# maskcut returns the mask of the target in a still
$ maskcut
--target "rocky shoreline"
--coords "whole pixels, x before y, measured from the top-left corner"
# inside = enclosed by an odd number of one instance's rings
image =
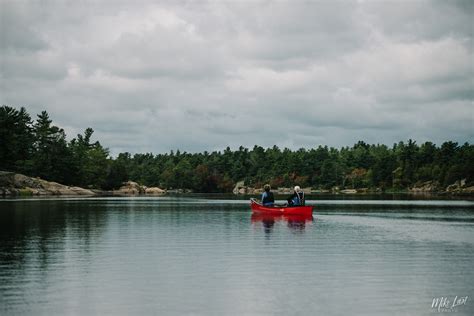
[[[123,184],[118,190],[108,191],[114,195],[162,195],[167,193],[167,191],[158,187],[150,187],[139,185],[137,182],[130,181],[123,183]]]
[[[48,195],[61,195],[84,196],[96,195],[97,193],[91,190],[73,186],[67,186],[54,182],[47,181],[39,178],[34,178],[11,172],[0,171],[0,196],[11,196]]]
[[[135,195],[162,195],[167,193],[166,190],[156,187],[150,187],[142,186],[135,182],[129,181],[124,183],[118,190],[108,191],[97,190],[65,185],[55,182],[48,181],[38,178],[29,177],[24,175],[11,172],[0,171],[0,196],[93,196],[116,195],[120,196]]]
[[[453,195],[474,195],[474,186],[466,186],[466,179],[462,179],[444,188],[436,181],[429,181],[417,183],[413,186],[399,192],[411,194],[437,194],[444,195],[448,194]],[[380,188],[361,188],[353,189],[341,188],[336,186],[330,189],[314,189],[310,187],[302,188],[305,194],[377,194],[387,192]],[[244,181],[240,181],[234,186],[233,193],[237,195],[251,195],[263,193],[263,188],[256,188],[249,186],[245,186]],[[290,194],[294,191],[292,188],[284,187],[279,187],[272,190],[277,194]]]
[[[37,178],[30,177],[12,172],[0,171],[0,196],[129,196],[146,195],[155,196],[170,193],[190,193],[191,191],[183,189],[168,190],[157,187],[150,187],[144,186],[132,181],[126,181],[118,190],[107,191],[83,188],[75,186],[69,186]],[[412,187],[395,193],[422,194],[459,195],[474,196],[474,186],[466,186],[466,179],[461,179],[443,189],[437,181],[428,181],[418,183]],[[301,189],[307,194],[372,194],[385,193],[381,188],[363,188],[351,189],[335,187],[323,190],[307,187]],[[235,186],[233,190],[233,194],[238,195],[259,195],[263,192],[263,188],[257,188],[245,185],[244,181],[239,181]],[[280,187],[273,190],[275,194],[284,195],[292,193],[292,188],[286,187]]]

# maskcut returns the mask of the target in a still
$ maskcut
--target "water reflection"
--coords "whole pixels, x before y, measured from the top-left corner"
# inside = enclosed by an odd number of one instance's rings
[[[106,221],[107,213],[102,210],[91,207],[85,212],[81,205],[62,201],[45,201],[26,203],[2,203],[0,209],[0,296],[6,289],[23,284],[47,284],[51,279],[67,270],[71,266],[64,264],[60,264],[65,257],[73,259],[74,264],[80,260],[86,260],[92,256],[90,248],[95,246],[103,233]],[[26,292],[18,291],[15,297],[23,299]],[[35,272],[32,276],[31,271]]]
[[[262,214],[258,214],[254,213],[251,217],[251,223],[256,224],[261,223],[263,227],[266,234],[270,234],[272,232],[276,222],[287,223],[287,227],[296,232],[303,232],[308,224],[313,223],[313,216],[309,215],[278,215]]]
[[[353,201],[338,205],[325,204],[317,208],[316,217],[251,215],[248,204],[222,201],[194,200],[181,198],[165,199],[118,198],[110,199],[0,201],[0,315],[47,315],[68,314],[89,315],[116,314],[201,315],[306,314],[341,315],[428,314],[433,298],[442,295],[469,295],[474,292],[474,273],[471,267],[474,260],[474,214],[472,204],[466,206],[438,205],[431,201],[428,206],[392,205],[383,201],[375,206],[369,201],[355,209]],[[474,304],[459,307],[457,314],[474,315]]]

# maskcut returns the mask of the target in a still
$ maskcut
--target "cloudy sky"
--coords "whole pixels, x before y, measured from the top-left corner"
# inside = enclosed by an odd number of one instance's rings
[[[246,1],[152,1],[16,1],[0,0],[1,29],[0,38],[0,103],[17,107],[25,106],[32,116],[46,108],[56,125],[64,127],[70,139],[90,125],[95,131],[95,137],[113,152],[167,152],[173,148],[191,152],[258,145],[295,148],[323,145],[338,147],[353,144],[359,140],[390,145],[401,140],[432,141],[438,144],[447,140],[472,143],[474,138],[474,69],[473,36],[474,1]]]

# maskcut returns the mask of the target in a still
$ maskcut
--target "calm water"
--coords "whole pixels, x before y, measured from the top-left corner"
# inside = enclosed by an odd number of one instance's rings
[[[412,315],[431,315],[440,313],[431,307],[433,298],[445,296],[452,301],[455,296],[468,298],[467,303],[456,307],[456,315],[474,315],[474,202],[465,201],[355,200],[314,200],[309,202],[316,205],[314,220],[299,220],[278,218],[264,219],[251,217],[247,200],[197,197],[183,198],[164,197],[158,198],[43,199],[15,200],[0,200],[0,315],[43,315],[84,314],[235,315],[271,314],[288,315],[378,315],[389,314]]]

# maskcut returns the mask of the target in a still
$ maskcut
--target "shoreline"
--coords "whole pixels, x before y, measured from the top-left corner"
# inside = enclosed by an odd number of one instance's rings
[[[120,188],[116,190],[102,190],[98,189],[64,185],[59,183],[31,177],[11,172],[0,171],[0,197],[36,197],[41,196],[52,197],[56,196],[73,197],[112,197],[116,196],[120,197],[178,195],[210,195],[215,194],[222,195],[247,196],[260,196],[264,190],[261,189],[243,185],[243,181],[237,183],[232,192],[221,192],[217,193],[195,192],[186,188],[180,189],[162,189],[158,187],[148,187],[132,181],[123,182]],[[421,197],[461,197],[474,198],[474,186],[465,186],[465,180],[460,180],[442,190],[438,186],[436,191],[433,186],[427,186],[425,181],[422,185],[409,188],[400,189],[364,188],[352,189],[336,187],[329,189],[314,189],[310,187],[302,188],[307,196],[330,196],[353,197],[374,196],[391,195]],[[292,193],[292,189],[287,187],[279,187],[272,190],[276,196],[286,196]]]
[[[197,193],[193,192],[179,193],[173,192],[159,195],[143,194],[121,194],[106,192],[102,192],[94,195],[62,195],[54,194],[32,195],[0,195],[0,201],[17,200],[45,200],[52,199],[56,200],[67,199],[81,200],[94,199],[125,199],[129,198],[136,199],[171,198],[203,198],[221,200],[221,199],[230,200],[247,200],[255,197],[259,198],[260,194],[242,194],[236,195],[232,193]],[[383,193],[346,194],[330,193],[323,193],[307,194],[307,200],[366,200],[433,200],[457,200],[474,201],[474,194],[457,194],[423,193],[401,192]],[[285,200],[288,196],[284,194],[275,194],[276,200]]]

